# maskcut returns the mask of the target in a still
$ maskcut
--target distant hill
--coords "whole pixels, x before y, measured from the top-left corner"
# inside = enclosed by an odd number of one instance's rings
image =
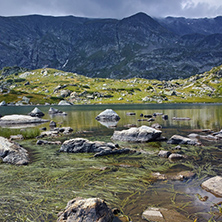
[[[183,78],[206,71],[215,66],[222,64],[222,17],[197,19],[175,18],[171,17],[163,18],[153,18],[143,13],[139,13],[134,15],[120,20],[114,19],[93,19],[70,16],[58,17],[36,15],[7,17],[0,17],[0,69],[9,66],[17,66],[32,69],[48,67],[77,73],[91,77],[125,78],[140,77],[150,79],[157,79],[162,80],[166,79]]]

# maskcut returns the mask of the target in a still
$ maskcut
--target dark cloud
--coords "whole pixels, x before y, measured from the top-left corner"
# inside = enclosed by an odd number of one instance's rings
[[[193,17],[215,17],[219,15],[222,11],[222,3],[219,3],[218,0],[6,0],[0,0],[0,15],[5,16],[20,15],[35,14],[52,15],[56,16],[65,15],[70,15],[87,17],[108,18],[121,18],[129,16],[138,12],[144,12],[151,16],[158,17],[174,16]]]

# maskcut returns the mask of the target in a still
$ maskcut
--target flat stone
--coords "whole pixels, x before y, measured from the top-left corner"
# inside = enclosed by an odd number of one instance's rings
[[[217,176],[213,177],[207,180],[201,184],[202,188],[212,193],[217,196],[222,197],[222,177],[220,176]]]
[[[5,125],[18,124],[22,125],[20,124],[35,124],[42,123],[50,121],[48,120],[43,119],[36,117],[32,117],[28,115],[20,115],[14,114],[12,115],[7,115],[0,118],[0,125]]]
[[[162,213],[161,213],[159,208],[155,208],[151,207],[149,208],[145,211],[144,211],[142,215],[142,219],[145,219],[149,221],[161,222],[165,222],[165,219],[163,217]]]

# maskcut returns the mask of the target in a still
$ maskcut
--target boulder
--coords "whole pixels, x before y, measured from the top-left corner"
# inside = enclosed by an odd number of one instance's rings
[[[59,105],[63,105],[64,106],[69,105],[73,105],[73,104],[65,100],[61,100],[58,104]]]
[[[151,125],[151,127],[157,129],[161,129],[162,127],[159,123],[155,123]]]
[[[48,112],[50,115],[66,115],[68,114],[64,112],[59,110],[52,107],[51,106]]]
[[[79,197],[78,197],[74,199],[70,201],[69,201],[64,211],[60,212],[58,216],[57,222],[75,222],[79,221],[84,222],[112,222],[114,217],[112,211],[107,205],[104,200],[103,200],[99,198],[90,198],[86,199]]]
[[[188,117],[187,117],[173,117],[172,120],[181,121],[185,121],[183,120],[188,121],[192,119]]]
[[[162,150],[160,150],[158,154],[158,156],[164,158],[168,158],[171,154],[171,152]]]
[[[56,126],[56,121],[55,123],[52,119],[49,124],[50,129],[51,128],[55,128]]]
[[[82,138],[75,138],[66,141],[65,140],[60,149],[60,152],[77,153],[97,153],[93,156],[96,157],[107,155],[111,155],[127,153],[131,152],[131,150],[127,148],[118,148],[118,146],[112,143],[107,143],[99,141],[90,141],[86,139]]]
[[[17,125],[15,124],[20,125],[37,124],[42,123],[50,121],[48,120],[43,119],[36,117],[32,117],[28,115],[19,115],[16,114],[12,115],[7,115],[0,118],[0,124],[1,126],[10,125]]]
[[[196,139],[192,139],[178,135],[174,135],[166,142],[169,144],[180,144],[195,145],[201,145]]]
[[[3,162],[18,165],[24,165],[28,164],[29,160],[27,150],[26,150],[21,146],[18,143],[12,142],[7,139],[3,137],[0,137],[0,157],[2,158]]]
[[[162,132],[159,130],[144,125],[138,128],[136,127],[133,127],[127,130],[118,131],[114,131],[114,133],[112,137],[113,140],[125,141],[136,142],[145,142],[154,141],[161,136]]]
[[[201,184],[202,188],[212,193],[217,196],[222,197],[222,177],[220,176],[217,176],[213,177],[205,181]]]
[[[120,119],[120,118],[116,112],[111,109],[106,109],[106,110],[100,113],[96,118],[96,120],[104,122],[109,121],[119,121]]]
[[[1,101],[3,102],[0,102],[0,106],[7,106],[7,103],[5,101]]]
[[[44,114],[39,108],[35,107],[29,114],[30,116],[35,117],[43,117],[44,115]]]

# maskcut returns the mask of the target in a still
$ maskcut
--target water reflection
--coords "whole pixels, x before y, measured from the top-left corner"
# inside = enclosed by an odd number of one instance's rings
[[[117,123],[120,121],[98,121],[100,124],[108,128],[116,128],[117,127]]]

